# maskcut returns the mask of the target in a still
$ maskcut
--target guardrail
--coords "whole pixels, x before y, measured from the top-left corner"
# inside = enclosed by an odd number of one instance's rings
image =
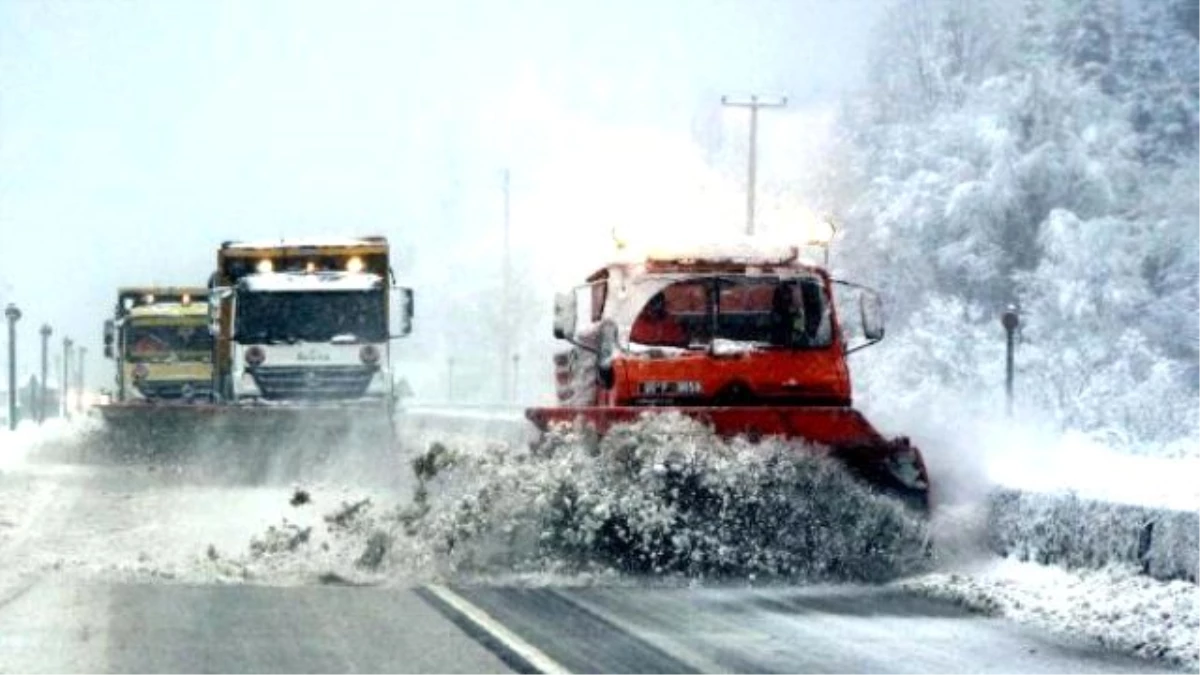
[[[1155,579],[1197,581],[1200,564],[1200,513],[1106,502],[1078,497],[1072,494],[1040,494],[1006,489],[994,493],[991,499],[988,523],[989,544],[994,552],[1020,559],[1073,567],[1098,567],[1111,563],[1133,564]]]

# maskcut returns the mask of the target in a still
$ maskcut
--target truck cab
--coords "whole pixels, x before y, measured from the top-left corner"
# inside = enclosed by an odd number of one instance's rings
[[[214,383],[219,399],[237,404],[302,404],[376,403],[391,410],[396,400],[391,369],[391,339],[405,336],[411,331],[412,291],[393,285],[387,240],[379,236],[356,239],[309,241],[296,240],[273,243],[225,242],[218,251],[218,268],[211,281],[210,315],[216,365]]]
[[[866,329],[863,344],[850,345],[835,306],[835,284],[821,265],[801,259],[796,248],[776,250],[726,253],[716,251],[651,255],[642,260],[614,262],[591,274],[586,284],[560,296],[556,310],[556,337],[570,341],[573,347],[557,356],[558,398],[564,404],[609,406],[770,405],[851,406],[851,381],[845,358],[848,352],[882,338],[877,296],[867,288],[855,287],[844,289],[860,295],[860,323]]]
[[[126,403],[144,402],[148,403],[171,402],[189,403],[206,402],[211,399],[212,360],[212,339],[208,330],[207,289],[200,287],[149,287],[120,288],[113,318],[105,322],[104,340],[105,356],[115,361],[117,373],[113,398],[115,402]]]

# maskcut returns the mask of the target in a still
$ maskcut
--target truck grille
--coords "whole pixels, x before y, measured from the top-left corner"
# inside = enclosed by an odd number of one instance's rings
[[[138,390],[145,398],[153,400],[178,400],[187,399],[201,401],[210,400],[212,391],[211,380],[201,380],[145,381],[134,384]]]
[[[257,367],[250,371],[264,398],[271,400],[294,399],[333,399],[356,398],[364,395],[372,377],[379,368],[370,366],[326,366],[316,367],[294,366]]]

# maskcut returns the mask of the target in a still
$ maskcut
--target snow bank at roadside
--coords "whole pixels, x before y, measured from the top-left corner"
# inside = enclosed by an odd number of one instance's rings
[[[1041,563],[1054,563],[1071,569],[1081,567],[1097,568],[1112,564],[1130,565],[1157,579],[1181,579],[1195,583],[1200,572],[1198,533],[1200,522],[1196,511],[1177,511],[1082,499],[1073,494],[1053,494],[1003,490],[993,495],[988,508],[987,539],[989,548],[998,554]]]
[[[1058,567],[1005,559],[959,571],[925,575],[897,582],[899,586],[932,596],[952,600],[976,611],[1039,626],[1060,633],[1088,637],[1110,647],[1154,659],[1163,659],[1192,671],[1200,670],[1200,587],[1185,581],[1158,581],[1139,574],[1131,567],[1115,566],[1094,570],[1068,571]]]

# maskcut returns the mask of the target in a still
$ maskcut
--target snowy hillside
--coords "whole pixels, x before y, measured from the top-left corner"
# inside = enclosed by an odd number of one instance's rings
[[[844,105],[827,165],[817,170],[810,193],[845,224],[833,255],[837,273],[878,286],[887,294],[892,331],[883,346],[862,355],[855,371],[861,394],[885,409],[904,399],[925,408],[948,399],[982,413],[1002,410],[1004,335],[998,316],[1010,302],[1020,308],[1016,383],[1018,412],[1022,420],[1101,437],[1105,447],[1144,454],[1196,456],[1198,447],[1197,346],[1200,299],[1197,149],[1198,72],[1196,4],[1182,0],[1142,3],[1102,0],[931,2],[899,2],[878,29],[866,93]]]

